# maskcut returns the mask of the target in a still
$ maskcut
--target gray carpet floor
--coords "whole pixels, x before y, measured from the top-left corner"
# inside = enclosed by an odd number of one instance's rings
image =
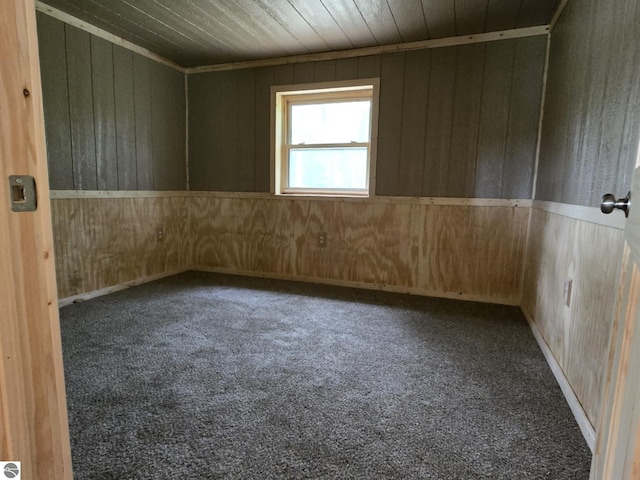
[[[316,479],[588,479],[591,454],[523,317],[517,308],[317,285],[190,272],[60,309],[74,471],[76,479]]]

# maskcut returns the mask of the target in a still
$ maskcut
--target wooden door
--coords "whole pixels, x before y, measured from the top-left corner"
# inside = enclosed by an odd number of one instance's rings
[[[44,132],[35,12],[33,0],[1,0],[0,5],[0,321],[0,461],[21,461],[22,480],[66,480],[72,478],[55,277]],[[11,212],[11,191],[8,180],[9,174],[34,176],[38,193],[38,206],[35,212]]]
[[[636,168],[633,182],[630,214],[625,227],[625,248],[615,316],[610,343],[609,363],[596,446],[591,472],[591,479],[598,480],[602,479],[609,480],[640,479],[640,310],[638,306],[640,299],[640,168]]]

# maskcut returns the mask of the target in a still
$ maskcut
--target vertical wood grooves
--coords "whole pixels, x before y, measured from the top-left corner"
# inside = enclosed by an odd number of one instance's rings
[[[50,184],[53,189],[117,190],[152,189],[182,190],[186,188],[186,154],[185,141],[186,123],[184,101],[184,75],[112,43],[42,14],[38,13],[40,48],[48,56],[41,59],[49,165],[51,173]],[[140,69],[143,65],[154,74],[146,74]],[[142,107],[146,101],[151,111]]]
[[[269,86],[279,84],[303,83],[341,79],[381,77],[376,195],[476,197],[485,198],[531,198],[537,136],[539,99],[541,95],[545,55],[546,37],[534,37],[490,43],[445,47],[437,49],[394,53],[357,58],[357,69],[352,59],[347,59],[195,74],[188,75],[190,104],[189,127],[190,142],[189,167],[194,190],[267,192],[270,184],[269,160],[266,123],[270,117]],[[256,125],[252,132],[229,122],[229,103],[235,105],[234,115],[248,116],[255,110]],[[256,80],[254,101],[230,86],[241,84],[248,71],[253,73]],[[248,185],[234,174],[237,165],[256,172],[255,186]],[[499,52],[510,47],[512,62],[488,61],[488,52]],[[228,151],[242,152],[247,144],[256,144],[254,157],[227,155]],[[494,129],[494,122],[507,114],[505,130]],[[501,178],[485,182],[493,172],[499,172]],[[486,92],[491,92],[492,102],[482,102]],[[511,86],[507,89],[497,89],[494,85],[506,83]],[[216,130],[226,129],[228,134],[216,136]]]
[[[623,230],[574,219],[533,208],[531,216],[530,236],[526,259],[522,306],[531,314],[532,320],[561,368],[584,410],[590,423],[595,426],[599,425],[600,403],[606,372],[608,345],[620,266],[620,254],[623,244]],[[563,295],[566,278],[573,279],[573,289],[569,308],[565,304]],[[600,254],[593,255],[594,250]]]
[[[614,189],[623,196],[629,189],[640,137],[640,85],[637,80],[640,76],[640,53],[636,47],[637,26],[640,22],[640,4],[634,0],[615,0],[605,3],[594,0],[579,2],[568,2],[556,24],[551,35],[549,68],[536,195],[541,200],[597,207],[602,194]],[[580,35],[583,30],[591,32],[587,38]]]

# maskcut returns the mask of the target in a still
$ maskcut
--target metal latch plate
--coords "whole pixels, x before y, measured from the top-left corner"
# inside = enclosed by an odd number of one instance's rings
[[[16,175],[11,175],[9,178],[9,185],[11,200],[11,209],[15,212],[26,212],[35,211],[37,207],[37,198],[36,193],[35,180],[32,176]]]

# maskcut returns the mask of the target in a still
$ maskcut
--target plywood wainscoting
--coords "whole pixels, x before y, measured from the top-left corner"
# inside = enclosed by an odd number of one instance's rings
[[[591,448],[595,439],[594,425],[598,425],[602,389],[605,379],[610,332],[616,294],[623,241],[624,216],[620,213],[606,217],[594,208],[533,201],[529,243],[523,289],[522,308],[557,378]],[[570,301],[567,307],[565,298],[565,281],[572,279]]]
[[[190,265],[188,228],[189,216],[188,198],[175,193],[153,192],[78,192],[57,191],[51,193],[52,212],[57,274],[58,294],[62,304],[118,289],[130,284],[182,271]],[[157,230],[160,226],[163,230],[163,240],[157,240]]]
[[[515,305],[519,305],[530,201],[401,197],[375,197],[367,199],[284,197],[261,194],[193,193],[192,201],[191,236],[194,240],[193,264],[200,269],[278,278],[287,278],[318,282]],[[320,246],[318,238],[325,234],[326,246]]]
[[[520,300],[530,200],[459,199],[404,197],[376,197],[367,199],[284,197],[255,193],[161,192],[78,192],[52,191],[52,202],[59,296],[66,303],[190,268],[277,278],[285,278],[435,296],[517,305]],[[163,227],[165,239],[160,243],[155,236],[157,227]],[[318,238],[321,233],[326,236],[326,247],[319,246]]]

